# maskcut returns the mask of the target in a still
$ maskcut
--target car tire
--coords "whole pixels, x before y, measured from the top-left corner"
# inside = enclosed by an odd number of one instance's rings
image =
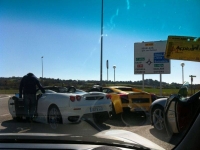
[[[114,105],[112,103],[112,117],[110,118],[114,118],[112,119],[116,118],[117,115],[115,109]]]
[[[152,114],[151,118],[152,116],[152,122],[155,129],[159,131],[164,131],[165,130],[164,117],[164,108],[160,106],[155,106],[153,109]]]
[[[56,129],[60,123],[61,125],[62,123],[62,117],[60,112],[57,106],[53,105],[49,107],[48,112],[48,122],[50,126],[52,129]]]

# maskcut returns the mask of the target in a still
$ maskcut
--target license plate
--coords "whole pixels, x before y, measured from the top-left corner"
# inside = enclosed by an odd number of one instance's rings
[[[90,112],[98,112],[103,111],[103,107],[101,106],[93,106],[95,107],[90,107]]]

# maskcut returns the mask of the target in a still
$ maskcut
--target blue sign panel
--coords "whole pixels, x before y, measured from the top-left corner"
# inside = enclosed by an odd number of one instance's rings
[[[154,63],[169,63],[169,59],[165,59],[164,54],[165,56],[164,52],[157,52],[159,53],[154,53]]]

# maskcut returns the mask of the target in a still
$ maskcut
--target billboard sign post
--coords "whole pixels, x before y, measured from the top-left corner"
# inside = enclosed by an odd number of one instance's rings
[[[154,41],[152,42],[146,42],[138,43],[134,43],[134,74],[142,74],[143,78],[143,91],[144,89],[144,74],[160,74],[160,95],[162,95],[162,84],[161,86],[162,80],[162,74],[170,74],[171,72],[170,64],[170,60],[165,58],[166,43],[168,42],[164,41]]]
[[[134,74],[170,74],[170,60],[165,58],[166,42],[167,41],[153,41],[155,42],[150,42],[134,43]]]

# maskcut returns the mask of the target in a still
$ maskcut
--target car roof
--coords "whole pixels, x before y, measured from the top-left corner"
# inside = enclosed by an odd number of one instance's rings
[[[150,93],[140,90],[139,90],[136,88],[125,86],[110,86],[106,87],[103,88],[109,88],[120,91],[126,92],[130,93],[128,92],[130,91],[124,91],[120,89],[117,88],[125,88],[123,89],[128,88],[126,89],[131,88],[132,90],[129,92],[137,93],[145,93],[150,94]],[[135,88],[136,91],[134,91]]]
[[[108,86],[107,88],[132,88],[132,87],[127,87],[127,86]],[[106,88],[106,87],[105,88]]]

